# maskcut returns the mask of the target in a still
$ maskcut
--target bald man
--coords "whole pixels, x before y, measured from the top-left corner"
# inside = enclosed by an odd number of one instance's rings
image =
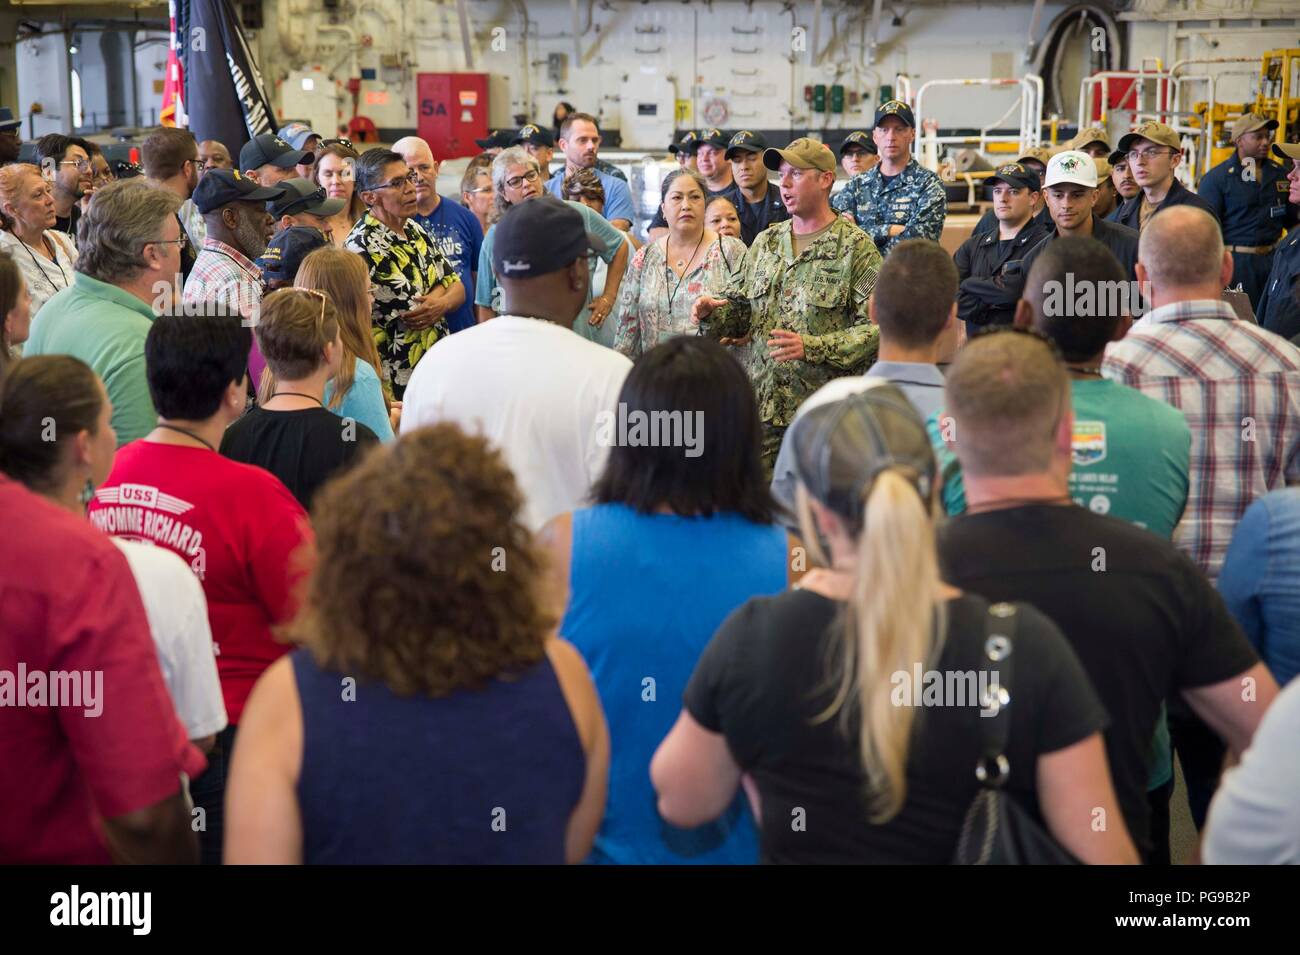
[[[465,288],[474,288],[474,269],[478,262],[483,240],[483,230],[473,213],[454,201],[440,196],[436,190],[439,165],[426,141],[418,137],[404,137],[393,144],[393,151],[401,155],[410,170],[419,176],[416,187],[417,212],[412,218],[424,228],[440,250],[451,262]],[[449,331],[454,333],[476,324],[473,303],[468,301],[446,315]]]
[[[1233,259],[1224,246],[1218,221],[1209,213],[1193,205],[1175,205],[1151,217],[1140,237],[1137,275],[1148,287],[1152,310],[1107,352],[1101,369],[1104,376],[1182,409],[1192,432],[1191,477],[1187,508],[1174,540],[1213,582],[1217,577],[1236,526],[1251,503],[1269,491],[1300,482],[1300,348],[1248,321],[1242,321],[1222,298],[1222,290],[1232,279]],[[1184,772],[1194,822],[1201,827],[1218,778],[1224,749],[1214,733],[1171,699],[1168,724]]]
[[[230,169],[233,165],[231,154],[225,145],[215,140],[206,140],[198,143],[199,176],[212,169]]]

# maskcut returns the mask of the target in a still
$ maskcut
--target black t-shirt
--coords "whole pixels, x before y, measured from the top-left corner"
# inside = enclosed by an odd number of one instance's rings
[[[62,217],[56,216],[54,230],[69,235],[75,245],[77,238],[77,231],[79,220],[82,214],[79,203],[75,201],[70,209],[69,215]]]
[[[684,694],[684,707],[705,729],[722,734],[739,765],[755,779],[760,795],[762,860],[771,863],[949,863],[955,851],[964,816],[979,787],[974,772],[982,750],[980,704],[918,707],[908,761],[906,797],[901,812],[883,825],[870,822],[855,719],[846,727],[839,714],[818,722],[839,684],[827,661],[840,658],[841,604],[810,591],[799,590],[751,600],[728,617],[703,653]],[[1071,746],[1105,727],[1107,718],[1074,654],[1054,626],[1031,607],[1021,605],[1013,650],[1016,659],[1010,687],[1007,788],[1027,810],[1036,814],[1036,756]],[[948,632],[937,662],[923,670],[988,672],[984,649],[987,602],[965,594],[948,603]]]
[[[366,449],[378,443],[378,437],[365,425],[322,408],[287,411],[269,411],[256,406],[226,429],[219,451],[232,460],[259,466],[278,477],[305,508],[309,510],[316,490],[330,478],[357,460]]]
[[[946,582],[993,600],[1024,600],[1045,613],[1066,634],[1112,719],[1106,739],[1111,775],[1132,838],[1144,855],[1149,846],[1147,790],[1151,741],[1162,700],[1182,690],[1219,683],[1239,675],[1257,662],[1257,657],[1212,586],[1191,561],[1170,542],[1125,522],[1072,506],[1035,505],[968,515],[949,521],[940,533],[940,555]]]

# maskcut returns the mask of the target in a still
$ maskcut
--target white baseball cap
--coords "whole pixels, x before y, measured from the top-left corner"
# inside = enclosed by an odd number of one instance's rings
[[[1078,150],[1066,150],[1052,156],[1047,165],[1043,186],[1045,188],[1060,184],[1076,184],[1090,188],[1096,188],[1098,184],[1097,168],[1093,158],[1086,153]]]

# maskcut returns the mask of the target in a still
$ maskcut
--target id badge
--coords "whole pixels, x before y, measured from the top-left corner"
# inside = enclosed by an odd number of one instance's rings
[[[1275,205],[1269,209],[1269,215],[1271,219],[1276,219],[1283,218],[1286,213],[1286,205]]]

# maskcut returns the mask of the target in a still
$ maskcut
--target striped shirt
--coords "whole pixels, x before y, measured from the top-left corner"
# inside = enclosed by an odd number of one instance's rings
[[[1102,375],[1171,404],[1183,412],[1192,434],[1190,486],[1187,507],[1173,539],[1213,581],[1218,576],[1235,527],[1249,505],[1270,490],[1300,482],[1300,349],[1253,324],[1237,319],[1231,306],[1219,300],[1182,301],[1155,309],[1106,351]]]

